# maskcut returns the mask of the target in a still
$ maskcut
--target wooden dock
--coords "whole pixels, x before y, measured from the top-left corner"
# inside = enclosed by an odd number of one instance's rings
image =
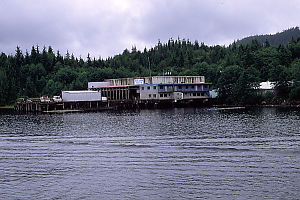
[[[62,113],[68,111],[93,111],[109,109],[109,105],[108,102],[100,101],[91,101],[69,102],[56,102],[52,101],[46,102],[41,102],[40,100],[34,99],[19,99],[15,104],[14,109],[15,107],[15,111],[22,112],[49,112],[47,113],[55,112],[59,113],[60,112]]]
[[[202,100],[196,101],[188,101],[176,102],[169,100],[157,100],[153,101],[149,100],[145,101],[135,100],[128,100],[130,99],[122,100],[117,100],[95,101],[87,101],[65,102],[53,102],[55,101],[42,102],[38,99],[20,99],[14,104],[15,111],[20,112],[31,113],[29,112],[38,113],[58,113],[79,112],[94,111],[113,110],[136,109],[160,108],[183,107],[192,107],[190,106],[196,107],[207,106],[207,102]]]

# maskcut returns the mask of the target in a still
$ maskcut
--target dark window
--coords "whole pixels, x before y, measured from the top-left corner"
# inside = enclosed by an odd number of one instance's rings
[[[160,89],[164,89],[163,86],[160,86]]]
[[[160,94],[160,97],[163,97],[163,94]]]
[[[149,98],[151,98],[151,94],[149,94]]]
[[[186,89],[188,89],[188,86],[186,86]]]
[[[148,86],[147,89],[150,90],[150,86]]]
[[[144,87],[141,87],[142,90],[144,90]]]
[[[153,94],[153,97],[156,98],[156,94]]]
[[[193,96],[196,96],[196,93],[193,93]]]
[[[167,94],[164,94],[164,97],[167,97]]]
[[[178,85],[178,89],[181,89],[183,87],[179,86]]]
[[[153,86],[154,91],[156,88],[156,86]]]
[[[191,86],[192,89],[194,89],[194,86]]]

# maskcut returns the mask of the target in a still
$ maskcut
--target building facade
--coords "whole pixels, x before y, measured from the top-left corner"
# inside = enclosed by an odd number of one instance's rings
[[[139,89],[138,91],[140,99],[141,100],[177,100],[175,101],[182,100],[189,100],[198,99],[209,98],[209,92],[211,89],[211,84],[207,83],[180,83],[170,84],[164,83],[166,84],[147,84],[139,85]]]
[[[135,100],[140,102],[149,101],[175,101],[198,100],[209,99],[209,92],[211,89],[211,83],[205,83],[204,76],[153,76],[151,77],[125,78],[117,79],[108,79],[103,82],[89,82],[89,90],[96,90],[101,91],[102,96],[107,97],[108,100]]]

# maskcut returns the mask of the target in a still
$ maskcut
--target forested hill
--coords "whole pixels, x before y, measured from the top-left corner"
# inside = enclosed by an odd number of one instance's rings
[[[299,27],[294,27],[296,28],[291,28],[282,32],[271,35],[272,34],[266,35],[258,35],[247,37],[237,41],[236,42],[237,45],[244,44],[249,44],[253,41],[251,40],[256,40],[262,44],[265,44],[267,41],[270,45],[277,46],[282,45],[286,45],[294,39],[294,40],[298,40],[299,37],[300,39],[300,32]]]
[[[219,89],[219,99],[221,103],[236,104],[247,104],[260,102],[267,97],[258,96],[254,88],[260,81],[276,81],[278,90],[276,99],[271,99],[279,102],[285,100],[300,100],[300,41],[293,41],[286,45],[274,46],[262,45],[255,40],[247,45],[239,45],[233,44],[228,47],[220,46],[208,46],[204,44],[183,39],[170,40],[166,43],[159,42],[156,46],[150,49],[138,50],[134,47],[130,50],[125,49],[123,53],[107,59],[92,58],[88,55],[86,59],[77,58],[67,52],[64,56],[58,51],[54,52],[51,46],[42,48],[34,45],[30,52],[22,51],[18,46],[14,55],[7,55],[1,52],[0,59],[0,105],[12,104],[18,97],[39,97],[43,95],[60,95],[61,90],[79,90],[86,89],[88,81],[102,81],[107,78],[134,77],[154,75],[164,75],[167,71],[174,75],[204,75],[207,82],[212,82],[214,87]],[[290,85],[292,79],[294,84]]]

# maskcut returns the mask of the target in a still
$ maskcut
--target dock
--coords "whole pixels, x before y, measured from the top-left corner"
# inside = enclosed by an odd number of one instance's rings
[[[73,112],[92,111],[96,111],[112,109],[109,106],[108,102],[98,101],[91,101],[69,102],[52,102],[54,101],[46,102],[42,102],[37,100],[29,99],[21,99],[16,102],[14,106],[15,111],[22,112],[32,112],[43,113],[41,112],[48,113],[60,113]]]
[[[176,102],[168,100],[153,101],[153,100],[144,101],[124,100],[118,100],[96,101],[91,101],[69,102],[43,102],[33,101],[30,99],[26,99],[28,100],[17,101],[14,107],[15,111],[19,112],[28,113],[54,113],[58,114],[78,112],[89,112],[98,111],[113,110],[148,109],[162,108],[183,107],[191,107],[189,106],[197,107],[207,106],[209,102],[197,101],[191,101],[193,102],[185,101],[178,101]]]

